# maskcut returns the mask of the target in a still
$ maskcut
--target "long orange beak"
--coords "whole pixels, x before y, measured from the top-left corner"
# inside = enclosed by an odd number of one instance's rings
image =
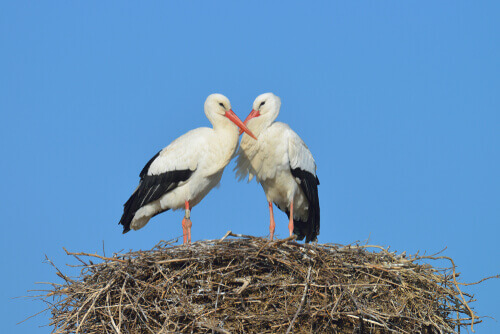
[[[240,128],[240,134],[243,132],[245,132],[250,136],[256,140],[258,139],[254,136],[254,135],[247,127],[237,116],[232,110],[229,110],[228,112],[227,110],[225,116],[234,123]]]
[[[258,110],[253,110],[252,108],[252,110],[245,120],[244,122],[245,126],[251,118],[252,120],[252,118],[260,116],[260,111]],[[241,131],[240,129],[240,136],[243,132],[242,129]]]

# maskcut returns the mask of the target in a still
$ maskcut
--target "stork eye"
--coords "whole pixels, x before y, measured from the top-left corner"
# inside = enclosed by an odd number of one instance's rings
[[[219,103],[219,105],[225,109],[225,107],[223,103]]]
[[[259,108],[263,106],[265,103],[265,101],[264,101],[260,104]]]

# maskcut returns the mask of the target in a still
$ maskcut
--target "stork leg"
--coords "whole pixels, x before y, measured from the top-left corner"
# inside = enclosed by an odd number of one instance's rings
[[[293,234],[294,227],[293,214],[293,198],[290,205],[290,212],[289,223],[288,227],[290,235],[291,237]]]
[[[270,228],[269,226],[270,234],[270,240],[273,240],[274,236],[275,228],[275,224],[273,210],[273,206],[272,202],[269,202],[270,220]]]
[[[185,216],[182,221],[183,233],[183,244],[190,243],[191,243],[191,231],[192,223],[190,219],[190,211],[189,202],[185,200]]]

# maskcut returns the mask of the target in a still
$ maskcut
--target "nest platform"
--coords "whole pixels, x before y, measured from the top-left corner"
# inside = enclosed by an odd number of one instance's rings
[[[453,261],[449,257],[398,254],[380,246],[364,245],[304,244],[296,242],[291,238],[271,242],[267,239],[228,233],[222,239],[196,242],[186,247],[163,241],[150,250],[118,254],[108,257],[92,254],[66,252],[80,260],[81,272],[79,277],[68,277],[56,268],[59,276],[64,280],[62,284],[52,283],[41,298],[49,304],[53,333],[354,333],[456,333],[465,327],[471,327],[480,321],[469,305],[474,299],[460,289],[465,284],[458,282]],[[449,261],[449,268],[436,268],[429,263],[442,263],[443,259]]]

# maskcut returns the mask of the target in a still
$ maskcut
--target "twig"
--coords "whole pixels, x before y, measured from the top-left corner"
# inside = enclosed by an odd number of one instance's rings
[[[197,322],[196,325],[199,325],[197,326],[202,327],[210,329],[218,333],[225,334],[231,334],[230,332],[223,329],[219,327],[213,326],[210,325],[202,322]]]
[[[247,278],[238,278],[233,281],[239,282],[244,284],[235,292],[238,294],[242,294],[243,291],[248,287],[251,282],[251,277]]]
[[[480,280],[476,282],[468,283],[464,283],[458,282],[459,285],[467,286],[476,285],[481,283],[487,280],[493,279],[497,278],[496,279],[500,278],[500,275],[495,275],[493,276],[487,277]]]
[[[362,320],[376,325],[382,327],[386,328],[387,329],[391,332],[397,332],[399,331],[389,329],[385,326],[382,324],[372,320],[364,318],[362,318]],[[353,318],[359,320],[361,319],[361,317],[349,314],[346,314],[347,317]]]
[[[116,334],[121,334],[121,332],[119,328],[116,324],[114,320],[110,310],[109,307],[106,307],[107,311],[109,315],[110,320],[114,330],[115,330]],[[109,291],[107,294],[106,300],[108,305],[109,305],[110,298],[109,297]]]
[[[195,258],[183,258],[179,259],[171,259],[159,261],[153,262],[156,264],[164,264],[171,263],[182,262],[186,262],[194,260],[198,260]]]
[[[92,254],[81,252],[75,253],[67,251],[66,248],[63,247],[67,255],[71,255],[78,256],[78,255],[83,256],[93,257],[101,259],[107,261],[114,261],[124,263],[128,263],[126,262],[128,261],[115,258],[111,258],[102,256],[96,254]]]
[[[455,286],[459,293],[462,299],[463,304],[465,305],[468,310],[471,317],[471,332],[475,332],[473,328],[475,316],[474,312],[471,310],[466,300],[465,299],[463,294],[456,279],[456,267],[454,262],[450,257],[444,256],[440,256],[436,257],[432,256],[426,256],[421,258],[438,259],[446,259],[450,261],[452,265],[453,275],[453,279]]]
[[[311,273],[312,267],[313,266],[309,266],[308,272],[307,276],[303,296],[302,294],[301,302],[286,332],[286,334],[290,333],[291,329],[292,330],[294,323],[298,316],[305,302],[308,289],[309,285],[309,281]]]
[[[273,242],[273,246],[276,245],[276,246],[280,245],[289,241],[295,240],[297,239],[297,235],[293,234],[293,235],[288,237],[284,239],[283,239]]]
[[[220,294],[220,290],[221,284],[219,284],[218,287],[217,291],[217,295],[215,305],[215,311],[217,311],[218,302]]]
[[[226,239],[226,238],[232,234],[232,231],[229,231],[218,241],[221,242]]]

